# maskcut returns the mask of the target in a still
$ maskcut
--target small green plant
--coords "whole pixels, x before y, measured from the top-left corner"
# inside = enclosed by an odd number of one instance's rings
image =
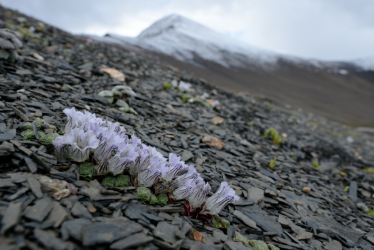
[[[254,125],[254,121],[250,121],[252,122],[248,122],[248,126],[250,126],[250,127]]]
[[[374,169],[373,169],[369,167],[364,167],[363,170],[368,173],[374,174]]]
[[[268,165],[270,168],[274,168],[276,165],[276,160],[278,159],[274,158]]]
[[[313,168],[318,169],[318,170],[321,169],[320,165],[315,161],[313,161],[312,164]]]
[[[344,190],[344,192],[348,192],[349,190],[349,186],[346,186]]]
[[[173,84],[165,82],[163,85],[163,88],[165,89],[169,89],[173,86],[171,85]]]
[[[263,137],[264,138],[266,139],[267,138],[270,136],[272,140],[276,145],[280,146],[280,145],[283,141],[283,139],[279,134],[277,130],[273,128],[272,128],[265,130]]]
[[[294,161],[295,159],[295,154],[296,153],[292,152],[291,151],[290,156]]]
[[[372,210],[368,210],[367,213],[372,216],[374,217],[374,207]]]

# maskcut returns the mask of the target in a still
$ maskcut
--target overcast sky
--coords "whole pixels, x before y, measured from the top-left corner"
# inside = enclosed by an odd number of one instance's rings
[[[0,0],[1,5],[17,10],[70,32],[77,34],[83,33],[101,35],[108,33],[113,33],[126,36],[136,36],[155,21],[169,14],[176,13],[189,18],[228,36],[251,45],[287,54],[310,58],[333,60],[343,60],[374,56],[374,0],[226,0],[188,0],[184,1],[158,0],[139,0],[135,1],[119,0],[66,0],[62,1],[46,0]]]

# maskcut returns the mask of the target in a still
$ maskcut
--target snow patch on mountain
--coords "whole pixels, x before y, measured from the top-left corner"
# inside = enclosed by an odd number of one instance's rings
[[[374,71],[374,56],[370,57],[369,57],[357,59],[351,62],[360,67],[364,70],[369,70]]]
[[[174,14],[165,17],[154,23],[135,38],[109,34],[102,38],[94,37],[92,38],[105,42],[110,42],[119,44],[118,40],[125,44],[139,47],[168,55],[182,61],[188,62],[197,65],[199,59],[215,62],[226,67],[240,67],[248,64],[266,67],[270,67],[276,63],[280,55],[276,53],[251,46],[226,36],[210,29],[198,23],[179,15]]]
[[[342,74],[348,74],[348,71],[343,66],[347,64],[353,64],[363,70],[374,70],[374,57],[344,62],[323,61],[312,59],[306,59],[289,55],[285,55],[251,46],[226,36],[187,18],[176,14],[172,14],[157,21],[138,35],[137,37],[129,37],[112,34],[108,34],[104,37],[91,36],[93,39],[104,42],[140,48],[168,55],[178,60],[199,66],[204,67],[202,60],[210,61],[221,65],[228,68],[235,67],[250,69],[255,70],[257,69],[268,70],[278,69],[279,65],[278,61],[288,62],[303,68],[313,71],[323,70],[331,73]]]

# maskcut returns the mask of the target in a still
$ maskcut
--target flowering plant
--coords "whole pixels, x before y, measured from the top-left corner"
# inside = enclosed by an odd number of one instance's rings
[[[95,114],[86,111],[80,112],[73,108],[63,110],[68,119],[65,129],[65,134],[56,138],[53,142],[57,158],[65,159],[80,163],[79,170],[80,176],[89,180],[93,178],[102,179],[102,186],[119,187],[125,187],[131,185],[137,188],[137,196],[147,203],[164,205],[179,200],[183,200],[184,211],[186,215],[217,227],[226,226],[227,222],[218,218],[218,213],[228,204],[239,200],[234,190],[230,188],[227,182],[222,182],[218,191],[207,200],[206,197],[211,188],[209,183],[205,183],[196,170],[193,165],[188,165],[176,155],[170,152],[168,160],[153,147],[145,145],[133,134],[130,138],[125,134],[126,130],[117,124],[97,118]]]

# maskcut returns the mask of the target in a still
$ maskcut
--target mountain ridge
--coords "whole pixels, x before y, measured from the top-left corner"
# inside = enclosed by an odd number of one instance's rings
[[[89,36],[95,40],[118,45],[129,50],[169,63],[189,72],[193,72],[217,86],[232,92],[240,91],[267,96],[280,103],[292,105],[326,117],[332,120],[356,126],[374,126],[374,73],[370,57],[353,61],[326,61],[296,57],[260,49],[242,43],[210,29],[187,18],[176,15],[170,15],[156,22],[142,32],[136,37],[125,37],[109,33],[105,37]]]

